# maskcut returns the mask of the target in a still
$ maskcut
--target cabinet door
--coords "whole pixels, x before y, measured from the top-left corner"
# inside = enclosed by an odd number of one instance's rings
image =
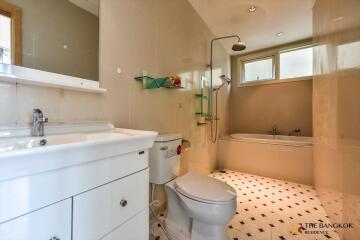
[[[110,232],[143,210],[148,208],[149,186],[148,179],[148,169],[142,171],[102,186],[74,197],[73,206],[73,240],[97,240]],[[140,229],[144,228],[148,225],[144,224],[146,226],[140,225],[136,226]]]
[[[71,240],[71,206],[72,204],[71,199],[68,199],[22,216],[4,223],[0,225],[0,240]]]
[[[149,214],[148,209],[145,209],[145,210],[141,212],[126,222],[109,234],[105,236],[102,240],[148,240],[149,238],[149,226],[148,222]]]

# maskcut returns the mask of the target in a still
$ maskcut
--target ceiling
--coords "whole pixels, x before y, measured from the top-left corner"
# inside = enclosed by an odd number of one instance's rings
[[[96,16],[99,16],[99,1],[101,0],[69,0],[70,2],[79,7],[82,8],[87,11],[91,13]]]
[[[243,42],[247,45],[247,49],[241,53],[270,47],[308,38],[312,37],[312,10],[315,0],[188,0],[201,17],[209,27],[216,37],[228,35],[238,34]],[[228,49],[230,54],[237,54],[240,52],[232,52],[231,47],[235,40],[223,40],[222,42],[226,49]],[[252,6],[256,6],[256,11],[251,13],[247,10]],[[275,36],[282,31],[282,36]]]

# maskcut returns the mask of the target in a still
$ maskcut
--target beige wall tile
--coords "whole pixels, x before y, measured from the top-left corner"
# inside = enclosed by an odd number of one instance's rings
[[[229,130],[233,133],[268,133],[274,124],[277,124],[282,134],[287,135],[297,128],[301,128],[301,134],[305,136],[312,136],[312,81],[310,80],[261,85],[242,87],[238,87],[239,82],[238,65],[238,57],[233,55],[231,62],[233,81],[231,88],[230,117],[231,126]]]
[[[101,2],[101,36],[100,73],[102,86],[108,89],[108,93],[104,95],[104,103],[106,114],[110,120],[120,127],[154,130],[161,133],[168,132],[178,132],[192,142],[192,148],[182,156],[182,172],[193,171],[206,174],[215,169],[217,163],[216,153],[217,149],[216,144],[210,143],[210,135],[209,126],[198,127],[195,113],[198,102],[194,95],[199,91],[198,84],[201,74],[205,74],[209,60],[209,43],[213,36],[205,24],[187,1],[176,0],[172,1],[163,0],[153,1],[140,0],[136,1],[123,1],[110,0]],[[158,89],[148,90],[143,89],[141,84],[132,79],[136,76],[141,76],[144,70],[151,76],[155,77],[173,75],[181,75],[185,88],[181,90]],[[219,94],[220,134],[227,134],[224,126],[228,126],[228,95],[225,87]],[[228,74],[229,57],[221,45],[216,44],[215,49],[216,59],[214,67],[220,69],[219,74]],[[117,66],[122,69],[121,75],[116,72]]]
[[[355,0],[317,0],[313,10],[314,22],[314,42],[322,45],[315,50],[314,63],[316,74],[313,81],[314,98],[313,105],[314,139],[314,181],[321,200],[332,222],[349,222],[354,224],[354,228],[339,230],[343,239],[352,240],[359,239],[360,233],[360,184],[360,150],[360,136],[359,125],[360,113],[359,109],[360,97],[359,93],[360,89],[360,72],[358,68],[360,49],[353,46],[360,42],[360,2]]]
[[[3,125],[14,125],[16,122],[16,118],[17,112],[15,107],[17,102],[16,95],[16,84],[2,83],[0,83],[0,103],[1,101],[0,108],[0,124]]]

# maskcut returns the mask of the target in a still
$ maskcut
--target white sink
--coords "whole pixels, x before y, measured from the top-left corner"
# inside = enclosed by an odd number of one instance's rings
[[[58,125],[47,130],[53,134],[43,137],[39,137],[19,136],[19,132],[30,132],[26,130],[15,129],[3,131],[4,129],[0,130],[0,136],[11,136],[9,137],[0,137],[0,182],[11,179],[28,175],[36,174],[61,168],[93,161],[118,155],[147,149],[151,147],[157,135],[156,132],[114,128],[111,124],[104,124],[99,126],[98,122],[93,128],[88,123],[86,127],[81,125],[63,126],[60,129]]]

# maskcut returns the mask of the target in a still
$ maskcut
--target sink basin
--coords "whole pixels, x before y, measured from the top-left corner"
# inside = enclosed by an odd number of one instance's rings
[[[62,127],[63,131],[59,130],[49,129],[53,134],[43,137],[15,136],[11,137],[11,134],[0,134],[5,136],[10,135],[10,137],[0,137],[0,181],[9,180],[15,178],[71,166],[127,153],[145,150],[151,147],[157,135],[156,132],[115,128],[110,124],[104,124],[102,129],[98,124],[93,128],[90,126],[76,126]],[[72,131],[67,128],[72,128],[73,133],[68,133]]]

